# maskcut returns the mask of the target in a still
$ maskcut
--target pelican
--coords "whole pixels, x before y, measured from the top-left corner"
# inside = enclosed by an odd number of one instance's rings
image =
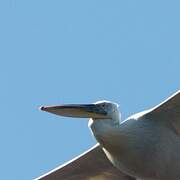
[[[108,101],[100,101],[90,104],[73,104],[53,106],[45,106],[41,107],[41,111],[46,111],[61,116],[81,118],[89,118],[88,126],[98,143],[88,151],[67,163],[41,176],[36,179],[49,180],[180,180],[180,90],[160,104],[148,110],[146,110],[131,116],[125,120],[121,122],[121,116],[119,111],[118,104]]]

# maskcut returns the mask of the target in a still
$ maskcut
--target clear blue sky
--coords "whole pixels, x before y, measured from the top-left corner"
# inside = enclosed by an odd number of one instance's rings
[[[54,168],[91,147],[95,142],[87,127],[87,120],[58,117],[38,110],[38,106],[67,103],[88,103],[104,99],[119,102],[123,119],[131,114],[153,106],[180,88],[180,1],[153,0],[149,1],[137,0],[116,1],[98,0],[82,1],[40,0],[1,0],[0,5],[0,110],[1,114],[0,123],[0,170],[1,168],[0,179],[19,180],[32,179]]]

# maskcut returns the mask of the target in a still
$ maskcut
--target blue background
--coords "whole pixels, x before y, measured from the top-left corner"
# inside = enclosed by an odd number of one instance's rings
[[[180,88],[180,1],[153,0],[149,1],[137,0],[115,1],[99,0],[84,1],[36,0],[0,0],[0,111],[1,115],[0,122],[0,179],[32,179],[54,168],[88,149],[96,143],[89,131],[87,125],[87,120],[58,117],[38,110],[38,106],[68,103],[88,103],[104,99],[114,101],[120,104],[123,119],[134,113],[154,106]]]

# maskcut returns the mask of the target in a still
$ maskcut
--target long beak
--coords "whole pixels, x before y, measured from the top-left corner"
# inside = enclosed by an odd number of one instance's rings
[[[43,106],[39,108],[43,111],[44,111],[58,115],[62,116],[71,117],[87,118],[104,119],[109,119],[110,117],[108,116],[106,111],[96,104],[68,104],[68,105],[50,106]]]

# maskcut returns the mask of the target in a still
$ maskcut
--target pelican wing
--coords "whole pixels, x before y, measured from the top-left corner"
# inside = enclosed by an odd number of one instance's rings
[[[180,90],[178,91],[163,102],[157,106],[156,106],[149,111],[145,116],[149,116],[153,118],[154,119],[166,120],[170,122],[171,123],[173,128],[175,129],[176,133],[180,135]]]
[[[63,165],[36,179],[37,180],[135,180],[135,179],[121,172],[112,165],[106,157],[103,151],[99,145],[98,144],[92,148],[76,158],[69,162],[64,165]]]

